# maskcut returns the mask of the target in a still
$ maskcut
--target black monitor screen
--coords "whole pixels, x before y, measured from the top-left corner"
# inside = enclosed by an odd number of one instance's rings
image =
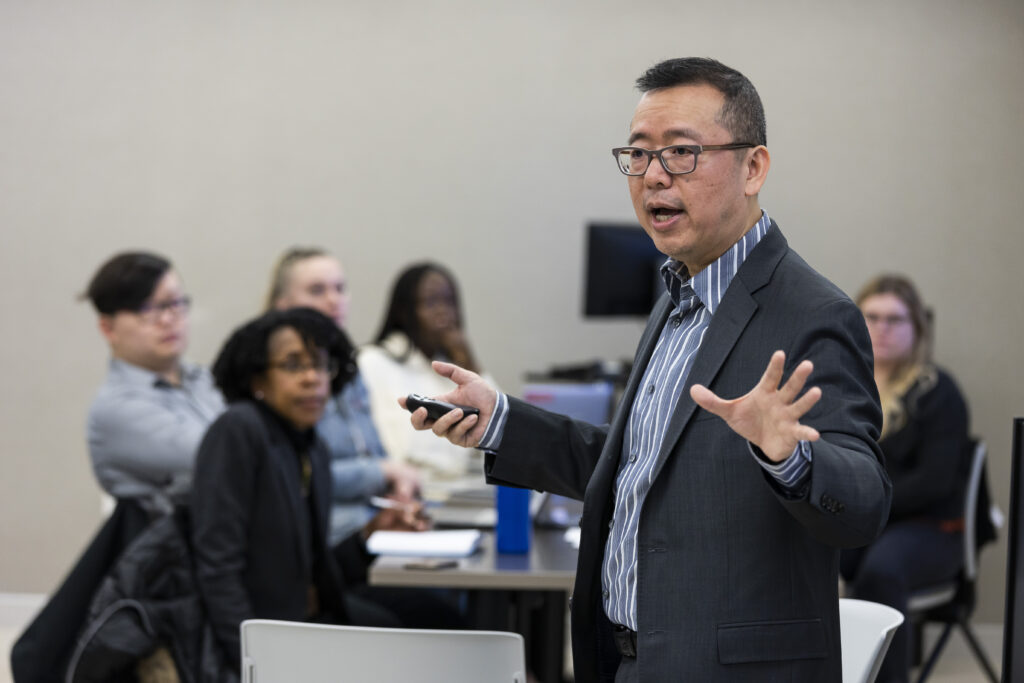
[[[657,250],[652,241],[638,224],[621,224],[593,223],[588,226],[584,315],[588,317],[625,316],[646,317],[665,289],[659,281],[659,269],[667,257]]]

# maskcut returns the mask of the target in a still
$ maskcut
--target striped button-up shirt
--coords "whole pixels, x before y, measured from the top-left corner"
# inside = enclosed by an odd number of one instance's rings
[[[637,630],[636,599],[636,547],[640,510],[653,481],[654,467],[666,429],[680,399],[694,358],[715,312],[730,283],[749,253],[766,234],[772,223],[764,211],[761,218],[740,240],[708,267],[691,278],[682,263],[670,258],[661,268],[674,307],[667,319],[635,395],[625,433],[617,478],[613,490],[615,505],[602,568],[603,601],[605,612],[612,622]],[[781,463],[771,463],[751,452],[759,464],[775,478],[785,491],[796,492],[806,481],[810,471],[811,450],[807,442],[801,442],[791,457]],[[487,450],[498,450],[508,411],[507,396],[499,394],[493,416],[478,447]]]

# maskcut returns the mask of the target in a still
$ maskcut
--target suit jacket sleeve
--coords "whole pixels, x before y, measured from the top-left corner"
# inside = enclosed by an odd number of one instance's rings
[[[538,489],[581,500],[605,444],[608,430],[607,426],[597,426],[543,410],[509,396],[509,415],[498,454],[488,453],[485,459],[485,470],[489,483]],[[509,454],[504,460],[499,453]]]
[[[255,616],[243,579],[246,564],[249,524],[254,498],[258,454],[263,446],[257,443],[255,434],[235,414],[227,413],[211,426],[198,451],[193,491],[193,543],[198,584],[217,640],[229,661],[238,664],[240,643],[239,628],[242,621]]]
[[[803,325],[787,352],[787,365],[791,369],[804,359],[810,359],[815,364],[808,383],[821,388],[823,397],[802,421],[818,430],[821,438],[812,444],[811,476],[804,496],[796,499],[786,495],[766,472],[766,478],[776,491],[780,501],[818,540],[837,547],[853,547],[867,544],[877,537],[887,520],[892,487],[884,468],[880,449],[877,444],[881,415],[874,383],[869,341],[860,311],[849,300],[837,300],[806,310],[807,320],[821,322]]]

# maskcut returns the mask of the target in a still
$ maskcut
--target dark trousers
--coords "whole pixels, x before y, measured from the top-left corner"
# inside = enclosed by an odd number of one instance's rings
[[[962,534],[942,531],[933,523],[911,520],[891,523],[874,543],[866,547],[841,551],[840,572],[851,588],[852,597],[884,604],[897,609],[907,617],[907,604],[910,592],[954,578],[963,566],[963,545]],[[877,683],[905,683],[910,675],[912,631],[905,620],[895,634],[877,679]]]

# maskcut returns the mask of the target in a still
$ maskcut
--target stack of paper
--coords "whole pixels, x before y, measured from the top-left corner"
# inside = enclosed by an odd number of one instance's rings
[[[481,531],[473,529],[462,529],[458,530],[436,530],[420,532],[376,531],[367,539],[367,548],[370,553],[380,555],[427,557],[465,557],[471,555],[478,548],[481,537]]]

